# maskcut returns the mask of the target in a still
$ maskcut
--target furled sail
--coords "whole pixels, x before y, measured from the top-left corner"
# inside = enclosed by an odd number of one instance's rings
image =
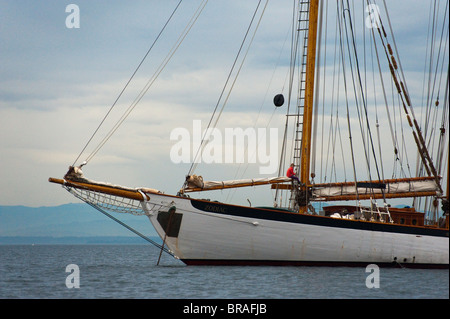
[[[243,187],[263,185],[283,183],[289,182],[292,180],[287,177],[277,177],[265,178],[245,179],[236,180],[220,181],[203,181],[201,176],[192,175],[186,178],[186,187],[180,192],[191,192],[222,189]]]
[[[350,182],[342,183],[316,184],[313,188],[312,193],[314,200],[330,201],[341,200],[363,199],[391,198],[430,196],[435,196],[439,195],[439,185],[434,177],[419,177],[415,178],[391,179],[380,181]]]

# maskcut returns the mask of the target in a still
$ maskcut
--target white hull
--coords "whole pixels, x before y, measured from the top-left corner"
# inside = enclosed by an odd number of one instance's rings
[[[346,220],[317,216],[303,215],[266,209],[244,207],[171,196],[154,194],[144,205],[151,222],[166,246],[180,259],[187,264],[256,265],[260,264],[275,265],[338,265],[355,266],[373,263],[382,266],[400,266],[424,268],[448,268],[449,260],[449,249],[448,230],[440,230],[423,227],[405,226]],[[176,207],[175,212],[168,213],[171,207]],[[169,237],[164,231],[170,226]],[[160,220],[165,219],[165,223],[157,220],[161,213]]]

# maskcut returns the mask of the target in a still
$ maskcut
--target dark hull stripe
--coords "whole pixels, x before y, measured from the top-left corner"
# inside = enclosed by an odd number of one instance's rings
[[[326,267],[365,267],[370,264],[375,264],[379,267],[386,268],[403,268],[426,269],[449,269],[449,264],[429,264],[407,263],[400,263],[396,262],[388,263],[360,262],[339,262],[329,261],[325,262],[321,261],[295,261],[251,260],[223,260],[191,259],[181,259],[182,262],[189,266],[312,266],[319,267],[317,266]]]
[[[259,219],[290,223],[304,224],[321,226],[374,231],[395,233],[410,234],[420,236],[449,237],[449,229],[440,229],[428,227],[412,226],[400,225],[372,222],[341,219],[312,215],[292,213],[288,212],[263,208],[257,208],[224,204],[222,203],[191,199],[192,206],[200,210],[212,213],[235,216]]]

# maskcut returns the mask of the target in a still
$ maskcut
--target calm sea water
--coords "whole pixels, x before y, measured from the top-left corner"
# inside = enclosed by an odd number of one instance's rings
[[[367,288],[366,279],[370,274],[365,268],[291,267],[215,267],[203,266],[199,267],[187,266],[163,253],[160,265],[156,265],[159,253],[158,248],[147,245],[0,245],[0,299],[19,298],[56,298],[73,299],[111,298],[178,299],[245,299],[340,298],[374,298],[391,299],[398,298],[449,299],[449,270],[380,269],[379,288]],[[74,273],[66,272],[66,265],[77,264],[79,271],[79,288],[69,289],[66,285],[66,278]]]

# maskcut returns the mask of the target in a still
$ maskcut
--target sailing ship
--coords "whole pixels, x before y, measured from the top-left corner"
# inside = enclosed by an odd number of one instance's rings
[[[375,163],[375,174],[369,170],[367,179],[359,179],[355,171],[357,161],[371,162],[367,158],[375,153],[373,139],[368,125],[362,140],[368,143],[359,151],[353,151],[358,146],[351,144],[353,180],[316,182],[316,173],[312,170],[317,111],[317,96],[321,93],[319,75],[320,39],[324,9],[328,2],[316,0],[296,1],[294,7],[291,58],[292,69],[299,68],[298,72],[291,71],[289,101],[286,117],[286,128],[292,126],[294,131],[291,143],[284,139],[278,176],[267,178],[253,178],[223,181],[204,181],[202,177],[189,171],[180,190],[171,195],[152,188],[132,188],[90,180],[83,175],[82,168],[85,164],[71,166],[63,179],[49,178],[50,182],[59,184],[76,197],[101,211],[146,215],[163,242],[159,247],[187,265],[362,266],[373,264],[384,267],[449,268],[449,254],[448,161],[448,157],[440,156],[438,166],[429,149],[428,139],[416,118],[406,83],[400,72],[400,60],[388,37],[386,22],[377,14],[373,27],[368,29],[373,40],[378,38],[380,59],[385,57],[391,83],[418,150],[418,163],[417,176],[395,176],[386,179]],[[369,124],[367,113],[368,106],[357,68],[358,59],[352,27],[353,16],[348,1],[337,1],[338,23],[336,27],[343,33],[337,42],[337,63],[352,63],[353,87],[339,88],[346,91],[355,90],[357,97],[350,103],[360,103],[361,118],[360,125]],[[194,198],[193,193],[227,189],[245,191],[246,187],[265,187],[275,194],[274,206],[254,207]],[[391,207],[389,199],[413,199],[413,207]],[[440,133],[441,140],[448,148],[448,118],[446,114]],[[299,178],[285,177],[285,164],[292,162]],[[393,141],[394,153],[398,161],[403,147],[399,141]],[[275,108],[284,105],[284,96],[280,94],[274,97]],[[448,73],[443,110],[448,109]],[[447,169],[447,190],[444,194],[442,172]],[[298,97],[291,99],[292,91],[297,91]],[[288,144],[291,144],[291,156],[287,155]],[[417,153],[407,149],[411,157]],[[424,208],[423,213],[418,209],[421,203]],[[372,2],[367,2],[367,7],[373,6]],[[350,108],[348,99],[345,107]]]

